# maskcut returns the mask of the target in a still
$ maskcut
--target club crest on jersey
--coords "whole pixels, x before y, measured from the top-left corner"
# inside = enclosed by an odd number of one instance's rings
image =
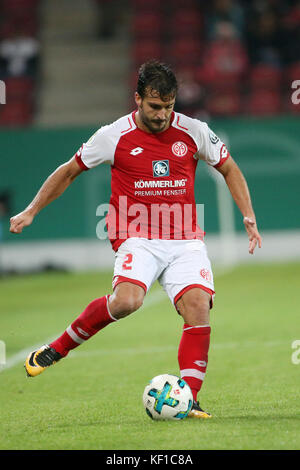
[[[172,150],[173,154],[179,157],[182,157],[186,155],[188,151],[188,147],[187,146],[184,142],[178,141],[179,142],[175,142],[172,146]]]
[[[207,281],[211,281],[211,274],[209,270],[205,269],[201,269],[200,271],[200,275]]]
[[[161,160],[159,161],[152,161],[153,171],[153,176],[156,177],[162,177],[169,176],[169,161],[167,160]]]

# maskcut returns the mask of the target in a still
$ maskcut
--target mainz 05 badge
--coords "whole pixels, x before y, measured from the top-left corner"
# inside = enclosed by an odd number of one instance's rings
[[[186,155],[188,151],[188,149],[187,145],[183,142],[177,141],[179,142],[175,142],[172,146],[172,150],[173,154],[179,157],[182,157]]]

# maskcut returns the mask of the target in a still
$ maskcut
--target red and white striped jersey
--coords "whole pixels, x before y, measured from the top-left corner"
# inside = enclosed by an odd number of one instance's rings
[[[108,125],[102,127],[76,152],[76,161],[82,169],[87,170],[105,162],[111,165],[111,189],[110,208],[106,219],[109,237],[115,251],[124,240],[132,236],[148,238],[185,239],[203,238],[204,232],[197,226],[194,192],[195,173],[198,160],[200,159],[215,167],[221,166],[229,157],[229,153],[225,145],[211,130],[206,123],[180,113],[172,112],[170,125],[165,131],[158,133],[148,133],[138,128],[135,119],[135,111]]]

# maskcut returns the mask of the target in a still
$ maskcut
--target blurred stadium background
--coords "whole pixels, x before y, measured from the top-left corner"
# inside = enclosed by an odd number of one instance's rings
[[[0,178],[0,267],[2,273],[54,268],[77,269],[112,267],[113,257],[109,243],[96,239],[96,206],[109,200],[109,168],[97,168],[87,176],[80,177],[63,197],[41,213],[32,226],[16,237],[9,233],[9,217],[23,209],[33,197],[43,180],[61,163],[69,159],[97,128],[134,109],[133,97],[138,66],[149,58],[157,58],[172,64],[181,84],[176,109],[206,121],[226,142],[248,180],[260,229],[264,238],[263,249],[252,258],[247,255],[247,244],[239,213],[233,205],[222,182],[214,179],[205,166],[199,166],[196,190],[196,202],[205,204],[205,228],[210,256],[214,262],[226,264],[242,261],[293,260],[300,257],[299,179],[300,173],[299,105],[292,102],[292,83],[300,78],[300,1],[258,0],[251,2],[240,0],[215,0],[211,2],[192,0],[160,1],[66,0],[0,0],[0,77],[6,88],[6,104],[0,104],[1,173]]]
[[[295,0],[212,0],[208,2],[198,0],[0,0],[0,93],[6,87],[6,102],[0,97],[0,369],[5,368],[0,375],[1,430],[0,449],[228,449],[299,449],[299,362],[291,362],[292,344],[299,335],[296,316],[299,309],[300,229],[300,169],[299,94],[291,85],[300,78],[300,2]],[[187,420],[175,434],[172,423],[162,423],[154,428],[140,404],[143,387],[151,377],[163,372],[178,373],[177,350],[182,321],[159,286],[154,286],[139,314],[109,327],[57,366],[36,380],[26,380],[22,364],[28,352],[58,336],[94,297],[110,293],[114,255],[108,241],[97,240],[97,206],[110,200],[110,168],[104,165],[79,177],[61,198],[42,211],[31,226],[18,236],[9,233],[9,218],[22,210],[33,198],[41,184],[56,167],[71,157],[96,129],[134,109],[133,96],[138,65],[151,58],[158,58],[174,66],[181,84],[176,109],[206,121],[225,142],[247,178],[264,246],[251,257],[241,218],[221,178],[200,162],[196,182],[196,201],[205,207],[204,218],[208,251],[214,267],[217,293],[212,319],[212,342],[208,374],[201,395],[201,403],[217,418],[204,426]]]

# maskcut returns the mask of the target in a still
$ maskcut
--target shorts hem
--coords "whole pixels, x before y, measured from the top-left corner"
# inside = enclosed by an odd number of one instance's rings
[[[147,292],[147,286],[143,282],[136,279],[134,279],[119,275],[115,275],[113,278],[112,287],[113,285],[113,290],[115,290],[116,286],[121,283],[125,282],[129,282],[139,286],[143,288],[146,294]]]
[[[211,309],[213,306],[213,300],[215,293],[213,290],[201,284],[190,284],[179,291],[179,293],[174,297],[174,301],[175,308],[177,302],[183,295],[185,293],[191,289],[195,288],[199,288],[203,290],[211,295],[210,306]]]

